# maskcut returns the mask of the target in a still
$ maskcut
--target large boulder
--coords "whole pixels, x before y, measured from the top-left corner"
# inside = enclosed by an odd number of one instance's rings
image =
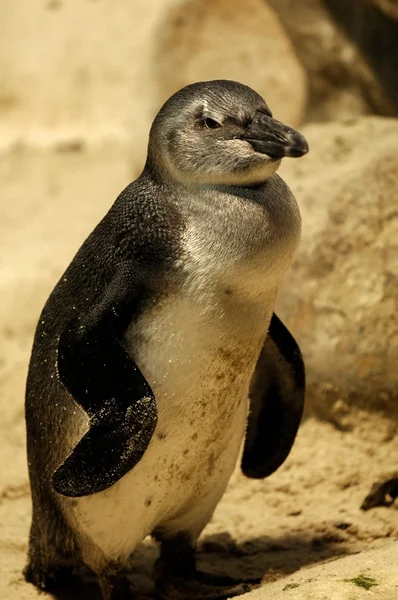
[[[302,121],[306,103],[306,77],[289,40],[274,11],[262,0],[183,0],[170,10],[165,11],[163,20],[159,24],[153,59],[153,67],[158,88],[155,98],[158,104],[182,87],[195,81],[218,79],[233,79],[249,85],[263,95],[278,119],[297,126]]]
[[[381,2],[364,0],[325,0],[326,5],[337,26],[347,37],[358,51],[360,55],[372,71],[374,81],[380,84],[386,97],[394,108],[394,115],[398,114],[398,22],[392,19],[380,9]],[[364,89],[365,97],[368,90]]]
[[[369,3],[373,4],[387,15],[393,19],[398,20],[398,0],[363,0]]]
[[[397,24],[387,19],[380,11],[360,0],[271,0],[267,2],[274,8],[289,35],[298,56],[308,75],[309,95],[306,117],[308,121],[334,120],[369,114],[377,114],[391,116],[398,114],[398,81],[397,77],[398,37]]]
[[[303,220],[302,242],[292,268],[284,281],[279,294],[279,311],[291,327],[302,347],[307,365],[309,406],[343,426],[351,426],[356,419],[350,416],[350,407],[384,410],[398,417],[398,212],[397,208],[398,190],[397,170],[398,160],[398,120],[373,117],[343,122],[308,126],[305,131],[311,150],[308,156],[298,161],[285,161],[280,173],[292,186],[300,206]]]

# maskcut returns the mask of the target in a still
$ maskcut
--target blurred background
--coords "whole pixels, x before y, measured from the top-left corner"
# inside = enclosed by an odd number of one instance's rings
[[[279,563],[263,538],[257,553],[266,553],[276,575],[331,556],[360,551],[398,537],[398,509],[375,509],[370,520],[357,509],[373,481],[398,475],[398,305],[398,0],[117,0],[31,0],[27,3],[0,1],[0,513],[4,552],[1,558],[3,598],[36,598],[36,592],[22,582],[20,571],[23,565],[30,509],[26,467],[23,404],[25,378],[34,329],[47,296],[81,244],[121,191],[143,168],[150,123],[163,102],[176,90],[194,81],[222,78],[239,80],[264,96],[276,118],[303,131],[309,142],[311,153],[297,161],[285,160],[280,172],[298,198],[303,220],[302,242],[295,260],[280,289],[277,309],[301,345],[307,366],[307,417],[288,465],[267,482],[244,482],[237,476],[209,531],[216,536],[227,530],[241,544],[248,536],[249,521],[232,519],[243,498],[252,498],[251,512],[262,523],[265,502],[274,526],[264,520],[264,532],[277,538],[285,528],[298,534],[284,541],[288,554]],[[290,504],[297,513],[294,522],[279,520],[279,506]],[[322,502],[317,513],[315,498],[322,488]],[[313,541],[318,539],[318,555],[313,558]],[[335,529],[339,519],[348,526]],[[314,509],[303,513],[302,503]]]

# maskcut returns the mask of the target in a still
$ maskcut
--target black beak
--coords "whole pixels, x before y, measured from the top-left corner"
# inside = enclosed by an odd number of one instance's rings
[[[298,132],[262,112],[258,112],[249,127],[240,138],[250,143],[255,151],[264,154],[266,154],[273,158],[280,159],[284,157],[300,157],[308,152],[308,144],[304,137]]]

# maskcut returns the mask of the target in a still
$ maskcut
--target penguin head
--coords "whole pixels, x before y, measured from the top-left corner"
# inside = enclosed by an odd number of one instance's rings
[[[308,152],[308,145],[304,137],[295,130],[272,118],[272,113],[261,96],[245,85],[230,80],[217,80],[192,84],[173,95],[163,106],[154,120],[150,134],[148,153],[148,161],[165,176],[187,184],[222,185],[253,185],[263,182],[275,173],[283,157],[298,157]]]

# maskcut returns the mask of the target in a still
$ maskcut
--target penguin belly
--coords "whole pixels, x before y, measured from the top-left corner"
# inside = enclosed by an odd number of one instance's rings
[[[272,312],[272,306],[262,307],[261,315],[232,313],[210,299],[199,306],[189,298],[174,297],[164,299],[141,315],[127,330],[124,343],[154,391],[158,410],[158,424],[144,456],[134,468],[112,487],[100,493],[72,500],[73,519],[80,541],[83,559],[90,567],[98,569],[102,556],[108,560],[126,560],[133,550],[147,535],[154,533],[163,539],[182,531],[190,533],[195,540],[209,520],[224,492],[237,460],[247,424],[249,385]]]

